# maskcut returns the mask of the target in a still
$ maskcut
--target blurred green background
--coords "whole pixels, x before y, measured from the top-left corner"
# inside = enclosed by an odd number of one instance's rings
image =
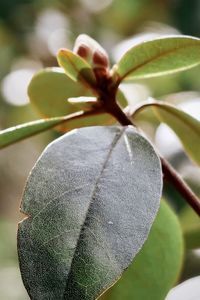
[[[150,36],[154,36],[166,34],[184,34],[200,37],[200,0],[191,0],[93,0],[0,0],[0,129],[5,128],[40,117],[30,104],[27,94],[27,86],[33,74],[42,68],[49,66],[57,66],[56,53],[60,47],[73,48],[73,44],[78,34],[83,33],[90,35],[101,43],[109,53],[113,62],[119,58],[127,47]],[[0,151],[0,293],[0,300],[25,300],[29,299],[22,285],[18,266],[16,250],[16,238],[17,224],[23,217],[19,212],[20,200],[25,182],[29,172],[43,149],[48,143],[58,135],[53,131],[49,131]],[[198,67],[181,74],[137,82],[133,84],[123,84],[122,89],[130,102],[138,102],[146,99],[150,96],[161,98],[177,104],[197,118],[200,118],[200,68]],[[200,195],[200,173],[186,157],[178,140],[166,126],[162,125],[156,131],[148,125],[149,134],[153,136],[158,148],[167,157],[189,182],[198,195]],[[181,280],[200,274],[200,250],[190,250],[186,252],[185,263]],[[184,225],[189,218],[190,212],[185,206],[183,199],[169,186],[165,186],[165,195],[182,219]]]

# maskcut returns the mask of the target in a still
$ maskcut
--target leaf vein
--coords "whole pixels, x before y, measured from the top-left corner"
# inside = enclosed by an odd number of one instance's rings
[[[69,270],[68,275],[66,279],[67,284],[66,285],[63,297],[63,300],[65,299],[65,296],[67,292],[68,284],[68,280],[72,271],[72,268],[74,260],[78,246],[79,242],[80,242],[82,233],[84,229],[85,224],[88,217],[89,212],[91,208],[92,201],[93,201],[95,196],[96,190],[102,175],[110,158],[113,151],[118,142],[124,133],[126,129],[126,127],[123,128],[119,130],[121,130],[119,134],[116,134],[111,144],[111,145],[110,149],[102,166],[101,172],[100,173],[94,185],[94,188],[91,195],[91,201],[89,204],[85,214],[84,220],[80,228],[80,232],[75,249],[74,254],[72,258],[71,264]]]
[[[120,76],[120,81],[121,81],[126,77],[148,64],[154,61],[163,57],[168,54],[171,54],[177,51],[178,50],[182,50],[183,47],[174,47],[173,49],[166,51],[163,52],[157,55],[156,55],[153,57],[138,65],[128,71],[121,77]],[[194,45],[183,45],[188,48],[189,47],[194,47]],[[194,63],[195,66],[198,63]]]

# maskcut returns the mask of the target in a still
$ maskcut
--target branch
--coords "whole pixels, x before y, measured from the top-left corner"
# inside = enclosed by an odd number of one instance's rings
[[[182,178],[176,171],[169,163],[169,162],[164,159],[164,158],[160,156],[161,161],[162,165],[163,172],[166,177],[176,188],[183,197],[184,198],[186,199],[188,203],[197,213],[200,217],[200,202],[198,198],[193,192],[187,184]]]

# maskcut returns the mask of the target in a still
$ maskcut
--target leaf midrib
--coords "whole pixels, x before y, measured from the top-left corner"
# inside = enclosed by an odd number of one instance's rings
[[[196,127],[197,126],[194,126],[192,122],[188,123],[187,120],[184,119],[180,117],[179,112],[178,114],[179,109],[171,105],[162,103],[149,103],[145,104],[139,109],[135,115],[135,116],[141,112],[142,112],[144,107],[144,109],[148,107],[152,108],[156,107],[159,109],[163,110],[163,111],[175,116],[176,119],[178,119],[178,121],[184,123],[185,126],[185,122],[183,121],[186,121],[186,125],[198,136],[200,135],[200,133]],[[185,114],[189,119],[190,117],[193,122],[199,122],[199,126],[200,124],[200,122],[185,112],[184,111],[180,111],[180,113],[183,113],[185,118]],[[165,122],[161,120],[161,122]]]
[[[153,104],[153,106],[158,107],[163,110],[165,110],[172,115],[174,115],[176,119],[178,119],[179,123],[180,121],[185,124],[184,120],[185,122],[186,120],[186,124],[198,137],[200,134],[200,133],[196,127],[195,127],[192,122],[197,122],[198,122],[197,120],[188,114],[184,112],[180,111],[180,113],[183,113],[185,117],[191,118],[191,122],[187,122],[186,118],[182,119],[184,118],[181,118],[176,108],[172,106],[168,106],[163,104],[159,105],[157,104]],[[171,108],[173,111],[173,112],[169,109]],[[200,123],[199,124],[200,126]]]
[[[71,264],[69,270],[68,275],[66,279],[66,284],[63,296],[63,300],[65,300],[66,292],[67,292],[68,280],[70,277],[76,252],[78,248],[78,244],[79,244],[84,226],[88,217],[91,206],[91,205],[93,202],[96,191],[96,189],[98,185],[102,175],[108,162],[115,147],[120,139],[124,133],[126,129],[126,127],[123,128],[118,130],[121,130],[118,135],[117,132],[111,144],[111,147],[102,165],[102,168],[94,184],[94,188],[91,195],[91,201],[90,201],[84,217],[83,223],[81,225],[79,234],[76,245],[71,262]]]
[[[163,52],[160,54],[150,59],[145,61],[145,62],[138,65],[126,73],[121,77],[120,77],[122,81],[125,77],[126,77],[130,75],[132,73],[138,70],[148,64],[156,60],[157,59],[159,59],[164,56],[168,54],[170,54],[176,52],[176,51],[184,48],[187,47],[187,48],[192,47],[197,47],[197,46],[193,44],[194,45],[184,45],[184,47],[178,47],[174,48],[171,50],[170,50]],[[138,46],[139,48],[139,45]]]

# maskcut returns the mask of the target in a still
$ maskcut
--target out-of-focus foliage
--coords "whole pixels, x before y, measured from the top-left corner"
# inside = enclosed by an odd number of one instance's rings
[[[133,299],[131,300],[148,299],[149,295],[153,295],[154,300],[159,300],[164,298],[177,279],[180,272],[183,253],[183,242],[181,229],[178,220],[166,203],[162,200],[159,212],[153,225],[149,236],[143,248],[131,265],[116,285],[109,290],[102,296],[101,300],[119,300],[123,299],[126,300]]]
[[[179,300],[183,299],[187,300],[192,299],[197,299],[199,298],[200,290],[200,276],[198,276],[193,278],[192,278],[184,282],[172,289],[168,295],[167,294],[166,300]]]
[[[41,118],[29,101],[27,94],[27,86],[34,73],[44,67],[58,66],[55,58],[59,48],[64,47],[72,50],[75,37],[81,33],[86,33],[92,36],[104,46],[112,57],[113,64],[116,60],[116,51],[120,56],[125,49],[119,46],[123,40],[131,40],[129,47],[145,38],[180,33],[200,37],[199,1],[177,0],[172,1],[148,0],[77,0],[0,0],[0,129]],[[28,300],[26,294],[20,286],[21,278],[16,268],[17,264],[15,238],[16,227],[11,225],[24,217],[18,213],[21,194],[28,173],[36,160],[47,143],[59,135],[52,131],[35,138],[31,138],[21,144],[12,146],[0,152],[0,225],[1,244],[0,253],[0,279],[1,283],[0,294],[3,300]],[[122,84],[121,88],[132,104],[145,100],[150,96],[166,99],[163,95],[175,93],[174,97],[166,100],[174,105],[176,101],[187,103],[186,111],[197,118],[200,114],[200,98],[197,94],[186,98],[176,93],[183,91],[200,90],[200,66],[183,73],[157,78],[147,79],[133,83]],[[157,131],[150,115],[148,122],[143,120],[143,126],[155,141],[160,151],[164,153],[187,180],[193,189],[198,193],[200,186],[198,172],[187,158],[174,135],[162,123]],[[200,274],[200,257],[198,253],[190,249],[187,253],[187,257],[182,276],[183,279]],[[166,197],[178,212],[182,212],[181,221],[189,214],[182,198],[167,185],[165,189]],[[191,226],[187,228],[187,223],[192,223],[183,221],[186,238],[186,246],[193,248],[188,242],[192,239],[188,236]],[[194,169],[191,173],[185,170],[189,167]],[[11,294],[11,287],[15,290],[15,294]],[[4,232],[11,233],[4,236]],[[69,97],[77,96],[77,90],[75,95]],[[195,108],[193,103],[195,99]]]

